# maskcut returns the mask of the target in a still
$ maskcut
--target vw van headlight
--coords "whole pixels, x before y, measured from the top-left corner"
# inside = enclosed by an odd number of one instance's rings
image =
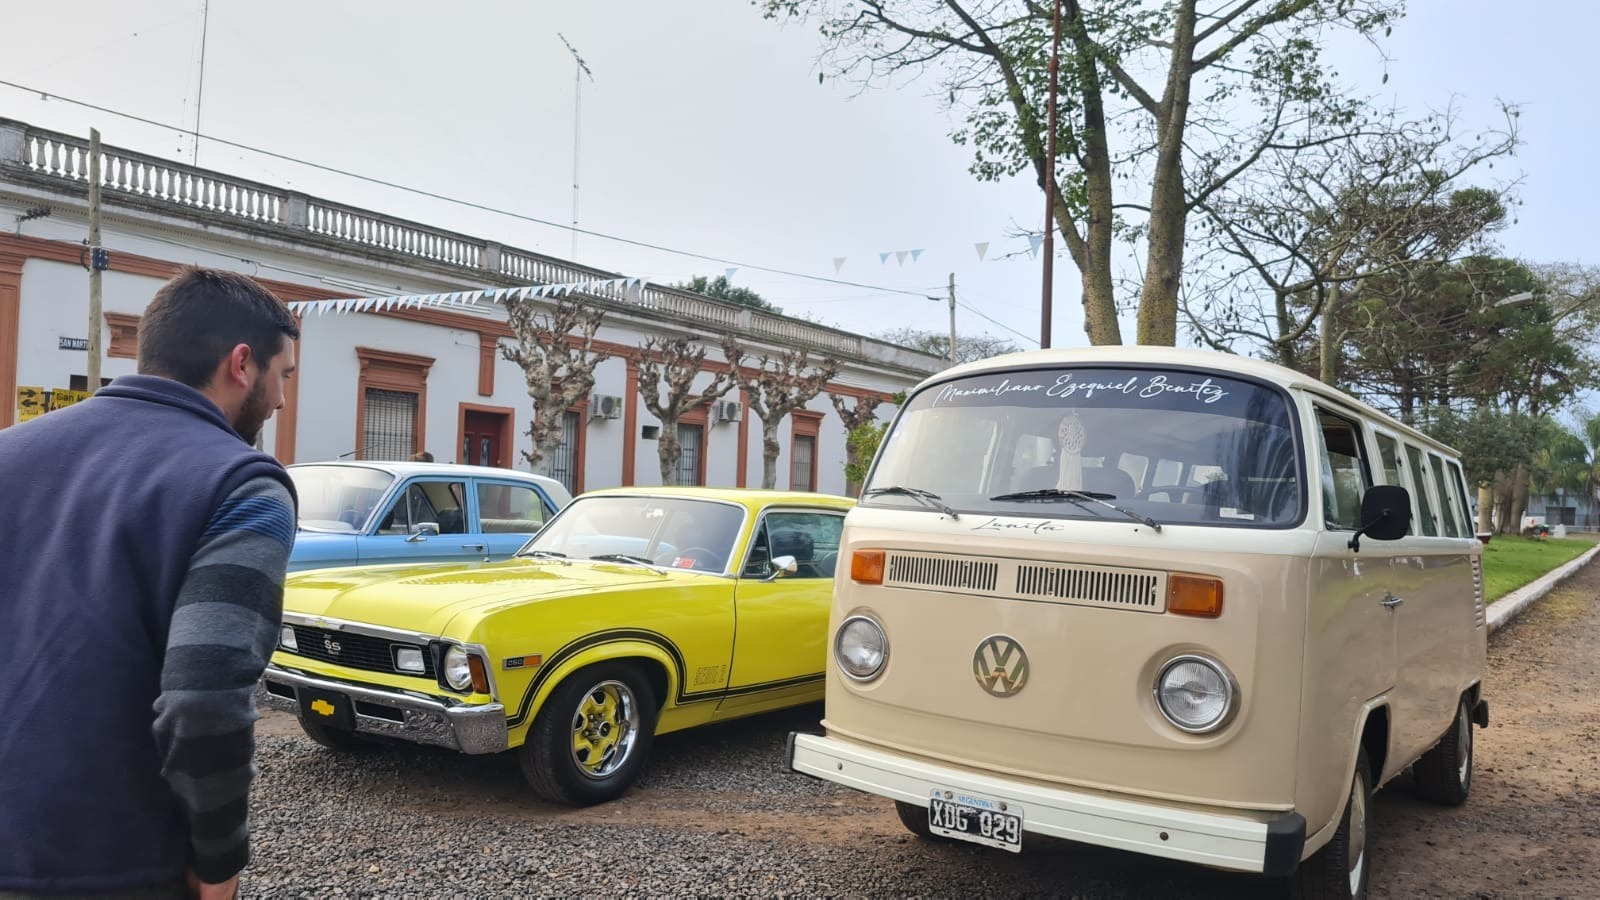
[[[858,615],[845,619],[836,634],[834,645],[835,659],[846,676],[858,681],[866,681],[875,678],[882,670],[888,656],[888,645],[885,632],[877,622],[868,616]]]
[[[443,677],[448,686],[458,691],[465,691],[472,687],[472,675],[467,652],[459,646],[452,645],[446,651],[443,658]]]
[[[1198,734],[1216,731],[1230,720],[1238,705],[1238,684],[1221,664],[1207,657],[1196,655],[1182,655],[1169,660],[1161,669],[1155,683],[1155,697],[1160,711],[1171,724],[1185,732]]]

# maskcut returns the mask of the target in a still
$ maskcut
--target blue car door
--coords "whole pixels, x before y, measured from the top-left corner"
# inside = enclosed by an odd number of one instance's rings
[[[483,542],[488,556],[495,561],[509,557],[540,529],[554,512],[553,503],[534,485],[522,481],[476,478],[475,483],[475,505],[480,533],[475,538]]]
[[[443,477],[419,477],[411,479],[394,493],[388,507],[377,516],[369,532],[358,539],[360,564],[481,561],[485,550],[481,536],[470,527],[468,479]]]

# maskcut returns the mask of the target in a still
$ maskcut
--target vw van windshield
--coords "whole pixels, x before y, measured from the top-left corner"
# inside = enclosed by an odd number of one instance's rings
[[[1178,369],[1055,367],[1044,369],[979,374],[933,385],[911,397],[886,438],[863,494],[862,505],[934,510],[929,497],[957,512],[1041,518],[1147,519],[1160,524],[1196,524],[1250,527],[1290,527],[1303,519],[1303,479],[1290,405],[1282,390],[1209,372]]]

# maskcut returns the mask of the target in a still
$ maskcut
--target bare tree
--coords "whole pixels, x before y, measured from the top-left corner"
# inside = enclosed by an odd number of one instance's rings
[[[860,475],[863,470],[859,442],[850,439],[860,427],[876,423],[875,411],[883,400],[880,396],[868,394],[856,399],[853,405],[848,402],[848,398],[839,394],[829,392],[829,397],[844,426],[847,435],[846,454],[847,494],[855,496],[861,483]]]
[[[1052,219],[1082,277],[1086,332],[1093,344],[1121,344],[1112,267],[1112,240],[1118,232],[1146,243],[1138,308],[1138,343],[1174,345],[1176,340],[1180,283],[1190,212],[1274,149],[1327,139],[1327,131],[1359,132],[1366,104],[1346,96],[1320,57],[1321,45],[1340,30],[1375,40],[1401,14],[1399,0],[1063,0],[1057,159],[1047,159],[1048,64],[1055,2],[1025,0],[756,0],[769,18],[813,18],[820,21],[826,69],[866,84],[894,83],[931,71],[940,79],[939,95],[966,120],[951,137],[974,150],[973,175],[996,181],[1030,169],[1042,188],[1055,181]],[[1144,199],[1117,195],[1132,185],[1149,186]]]
[[[763,488],[775,488],[777,481],[776,463],[782,449],[777,436],[779,424],[796,409],[802,408],[822,391],[840,369],[840,362],[829,357],[813,364],[806,349],[792,348],[773,356],[764,354],[753,368],[742,371],[741,380],[747,394],[749,408],[762,420],[763,442]]]
[[[590,393],[594,386],[594,369],[610,355],[594,348],[594,337],[604,317],[599,309],[563,296],[548,311],[527,298],[503,294],[509,322],[516,344],[499,346],[503,357],[521,367],[535,412],[527,432],[531,446],[521,456],[537,470],[560,443],[564,411]]]
[[[1204,281],[1184,299],[1183,312],[1201,341],[1222,350],[1241,339],[1263,347],[1286,366],[1303,367],[1300,355],[1309,348],[1316,351],[1321,379],[1334,384],[1341,340],[1340,311],[1374,279],[1408,281],[1407,276],[1433,269],[1482,246],[1483,238],[1503,222],[1516,182],[1467,188],[1462,182],[1472,172],[1514,152],[1518,142],[1517,109],[1504,107],[1505,125],[1460,141],[1455,110],[1409,122],[1394,116],[1371,124],[1367,132],[1305,147],[1273,149],[1262,157],[1256,169],[1198,205],[1206,215],[1200,227],[1202,246],[1211,252]]]
[[[688,338],[651,337],[641,345],[642,354],[639,364],[639,390],[646,409],[660,421],[658,452],[662,484],[677,485],[677,468],[681,447],[677,434],[678,421],[686,412],[722,397],[739,384],[738,369],[743,352],[733,337],[725,337],[722,343],[729,370],[715,374],[710,383],[698,391],[693,388],[694,379],[701,373],[707,350],[704,346],[694,346]]]

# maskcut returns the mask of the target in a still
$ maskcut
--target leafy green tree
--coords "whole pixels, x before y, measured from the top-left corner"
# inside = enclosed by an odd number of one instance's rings
[[[1320,48],[1341,33],[1376,40],[1401,14],[1400,0],[1063,0],[1057,156],[1049,159],[1047,135],[1053,3],[1010,0],[753,0],[768,18],[813,20],[821,27],[826,72],[867,84],[897,84],[926,72],[939,79],[939,94],[963,120],[951,137],[974,150],[972,174],[994,182],[1027,171],[1055,196],[1051,217],[1082,277],[1086,333],[1094,344],[1121,344],[1112,263],[1113,238],[1119,233],[1143,243],[1144,270],[1138,303],[1138,343],[1175,345],[1189,213],[1275,148],[1335,142],[1363,130],[1367,104],[1344,93]]]
[[[710,279],[704,276],[695,276],[688,281],[673,286],[681,289],[760,310],[782,314],[782,309],[767,301],[753,290],[732,284],[726,275]]]

